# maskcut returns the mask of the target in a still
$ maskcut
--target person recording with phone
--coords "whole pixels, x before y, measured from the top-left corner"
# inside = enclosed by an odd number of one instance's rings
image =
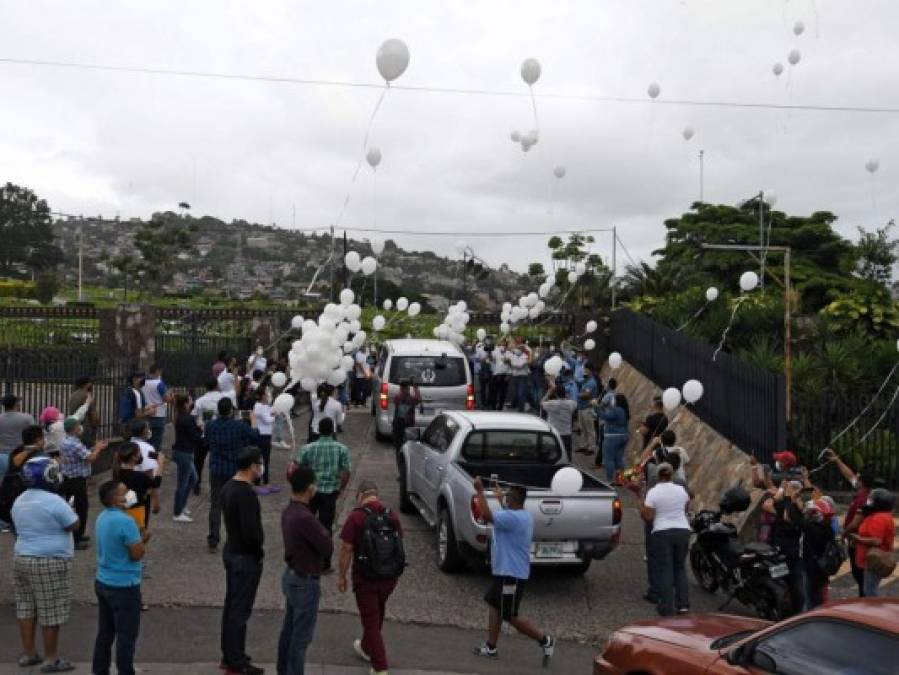
[[[407,428],[414,427],[415,423],[415,411],[421,403],[422,399],[419,389],[412,378],[400,381],[400,391],[394,399],[394,411],[392,427],[392,435],[394,447],[397,454],[405,441],[405,432]]]

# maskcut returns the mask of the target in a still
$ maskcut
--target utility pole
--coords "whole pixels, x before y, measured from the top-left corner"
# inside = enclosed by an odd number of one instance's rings
[[[699,152],[699,199],[700,203],[704,203],[704,150],[700,149]]]
[[[78,303],[83,302],[83,289],[82,285],[83,271],[83,226],[80,226],[78,232]]]
[[[347,234],[345,229],[343,232],[343,251],[342,282],[343,288],[348,288],[348,277],[349,271],[347,267],[345,262],[348,251],[348,247]]]
[[[613,238],[612,264],[611,287],[611,309],[613,312],[616,308],[616,285],[617,263],[617,226],[612,226]]]
[[[760,274],[759,278],[762,289],[764,289],[765,275],[765,259],[766,255],[765,248],[764,223],[764,191],[760,190],[758,195],[759,217],[760,241],[761,250],[760,259]]]
[[[334,225],[330,225],[330,255],[329,260],[330,262],[329,301],[333,303],[334,297],[334,259],[335,237]]]
[[[785,392],[785,418],[787,423],[791,422],[792,410],[791,400],[792,382],[792,357],[791,302],[792,295],[791,278],[791,248],[785,246],[743,245],[739,244],[727,245],[701,244],[702,248],[708,250],[721,250],[744,251],[756,260],[760,260],[754,253],[759,252],[761,256],[768,252],[782,252],[784,256],[784,277],[783,281],[784,295],[784,370]],[[772,275],[775,281],[779,280]]]

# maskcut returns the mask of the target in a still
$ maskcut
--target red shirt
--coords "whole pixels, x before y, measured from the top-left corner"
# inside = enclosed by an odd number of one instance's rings
[[[356,553],[361,547],[362,532],[365,519],[367,515],[362,507],[356,507],[351,511],[346,520],[341,531],[340,538],[342,541],[352,545]],[[366,503],[364,506],[378,513],[385,511],[386,507],[379,500],[373,500]],[[403,530],[399,519],[393,511],[391,511],[389,517],[400,536],[403,537]],[[357,563],[354,555],[353,568],[352,574],[355,582],[357,575]]]
[[[896,527],[891,512],[885,511],[866,516],[858,528],[858,535],[863,538],[870,537],[875,537],[880,540],[878,547],[887,552],[892,551]],[[855,550],[855,559],[857,567],[864,568],[869,547],[858,545]]]

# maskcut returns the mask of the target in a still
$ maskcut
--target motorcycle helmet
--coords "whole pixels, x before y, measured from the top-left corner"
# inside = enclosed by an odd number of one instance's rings
[[[729,514],[742,512],[748,509],[751,501],[749,492],[741,485],[734,485],[725,492],[719,503],[719,508],[722,513]]]
[[[26,487],[31,488],[41,489],[53,492],[57,491],[62,482],[62,476],[58,464],[48,457],[35,457],[27,461],[23,466],[21,472],[23,482]]]
[[[866,509],[870,512],[891,511],[895,508],[895,495],[885,488],[876,488],[869,493],[866,505]]]

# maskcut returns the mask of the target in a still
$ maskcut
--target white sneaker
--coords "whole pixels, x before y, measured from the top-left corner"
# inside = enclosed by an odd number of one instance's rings
[[[182,514],[189,516],[192,516],[192,511],[189,509],[185,508],[183,509],[182,510]]]
[[[370,658],[364,651],[361,644],[361,639],[357,639],[353,641],[353,648],[356,654],[362,659],[367,662],[370,662]]]
[[[173,517],[173,522],[188,523],[192,523],[193,519],[189,516],[182,512],[182,514]]]

